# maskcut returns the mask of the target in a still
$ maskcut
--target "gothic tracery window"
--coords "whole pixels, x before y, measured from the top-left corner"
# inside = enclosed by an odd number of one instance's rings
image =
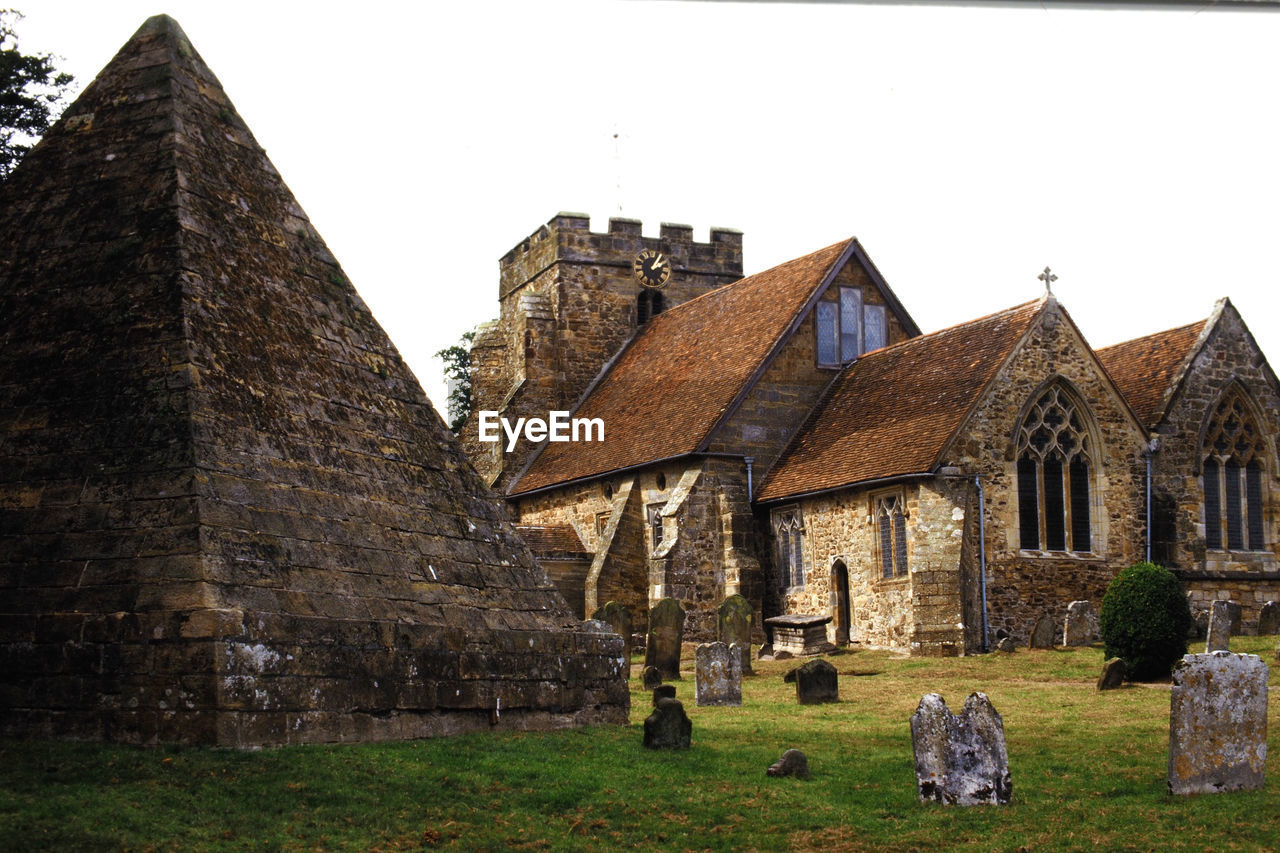
[[[1021,548],[1027,550],[1087,552],[1092,551],[1091,501],[1094,461],[1092,443],[1086,424],[1086,413],[1062,384],[1053,384],[1041,392],[1026,414],[1019,430],[1017,452],[1017,477]]]
[[[1233,387],[1220,400],[1212,411],[1202,447],[1202,462],[1206,548],[1212,550],[1261,550],[1265,548],[1263,508],[1263,475],[1266,444],[1241,390]]]
[[[776,545],[777,562],[781,584],[784,589],[803,586],[805,582],[803,544],[804,529],[799,508],[792,507],[775,511],[772,518]]]
[[[907,575],[906,517],[901,493],[878,496],[875,500],[875,519],[882,578],[888,579]]]

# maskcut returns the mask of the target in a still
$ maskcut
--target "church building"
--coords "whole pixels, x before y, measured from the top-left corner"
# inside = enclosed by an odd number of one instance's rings
[[[771,616],[828,617],[828,641],[939,655],[970,654],[988,649],[999,631],[1023,641],[1044,614],[1060,618],[1071,600],[1097,605],[1118,570],[1149,557],[1180,573],[1197,607],[1226,596],[1242,604],[1246,626],[1266,600],[1280,599],[1276,440],[1280,384],[1235,308],[1225,299],[1201,322],[1095,351],[1054,295],[924,335],[856,238],[742,278],[740,233],[713,228],[708,243],[694,242],[689,228],[664,224],[658,237],[642,237],[640,222],[613,218],[606,234],[591,232],[585,215],[559,214],[501,261],[500,319],[480,330],[473,351],[473,412],[462,440],[483,478],[501,491],[544,567],[580,616],[613,599],[642,614],[663,597],[677,598],[687,615],[686,638],[713,638],[715,608],[737,592],[752,602],[761,639]],[[481,442],[480,412],[514,421],[560,411],[603,426],[603,441]]]

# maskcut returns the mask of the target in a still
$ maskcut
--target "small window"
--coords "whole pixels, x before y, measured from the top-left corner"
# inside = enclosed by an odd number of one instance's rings
[[[906,576],[908,571],[906,536],[906,517],[901,494],[879,496],[875,501],[875,517],[882,578],[887,579]]]
[[[817,340],[817,362],[819,366],[833,367],[853,361],[862,354],[888,345],[887,311],[884,305],[864,304],[863,290],[855,287],[839,287],[836,300],[826,299],[817,303],[815,310],[815,329]]]
[[[667,485],[665,474],[660,472],[656,475],[655,482],[656,488],[661,491],[666,489]]]
[[[665,301],[661,291],[646,288],[639,293],[637,299],[637,326],[642,326],[665,309]]]
[[[803,537],[804,533],[801,514],[798,508],[794,507],[773,512],[773,524],[776,546],[777,561],[781,585],[784,589],[804,586],[805,581]]]
[[[650,547],[651,551],[655,551],[661,546],[663,539],[663,521],[661,513],[666,504],[650,504],[647,509],[647,514],[648,526],[650,533]]]

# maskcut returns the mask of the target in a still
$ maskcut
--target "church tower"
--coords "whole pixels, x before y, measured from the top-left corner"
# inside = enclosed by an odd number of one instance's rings
[[[592,232],[585,214],[559,213],[500,259],[500,318],[481,329],[472,347],[472,414],[462,432],[463,445],[483,478],[501,492],[524,467],[537,444],[522,439],[510,453],[504,441],[480,442],[478,412],[493,411],[513,423],[520,417],[547,418],[550,411],[570,411],[609,362],[653,315],[742,277],[742,234],[732,229],[711,229],[708,243],[694,242],[690,226],[662,223],[658,237],[642,237],[640,221],[612,217],[606,234]]]

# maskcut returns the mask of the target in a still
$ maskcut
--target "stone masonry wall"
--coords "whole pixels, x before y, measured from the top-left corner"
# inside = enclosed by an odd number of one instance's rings
[[[945,464],[982,477],[984,490],[989,622],[992,634],[1001,627],[1019,641],[1026,641],[1037,618],[1043,614],[1062,615],[1071,600],[1089,600],[1097,607],[1109,581],[1121,569],[1140,559],[1143,555],[1145,467],[1142,454],[1146,438],[1085,345],[1074,325],[1055,303],[1050,303],[1028,332],[1027,338],[997,375],[988,392],[972,412],[965,431],[944,453]],[[1063,378],[1089,407],[1096,422],[1092,495],[1093,552],[1085,555],[1024,551],[1020,548],[1015,452],[1017,431],[1026,405],[1052,378]]]
[[[562,212],[510,251],[500,262],[499,295],[501,310],[498,326],[478,341],[487,352],[484,373],[473,387],[473,410],[500,410],[505,417],[546,417],[549,410],[571,410],[603,369],[636,331],[636,303],[641,287],[633,277],[632,261],[644,249],[659,250],[672,259],[672,277],[661,293],[668,308],[742,277],[742,234],[728,229],[712,229],[708,243],[694,242],[690,226],[663,223],[658,238],[644,237],[640,221],[612,218],[607,233],[590,232],[587,216]],[[526,442],[499,457],[477,440],[478,424],[474,414],[463,429],[464,448],[480,467],[482,475],[500,491],[523,469],[535,447]],[[491,365],[500,357],[505,362],[501,370]]]

